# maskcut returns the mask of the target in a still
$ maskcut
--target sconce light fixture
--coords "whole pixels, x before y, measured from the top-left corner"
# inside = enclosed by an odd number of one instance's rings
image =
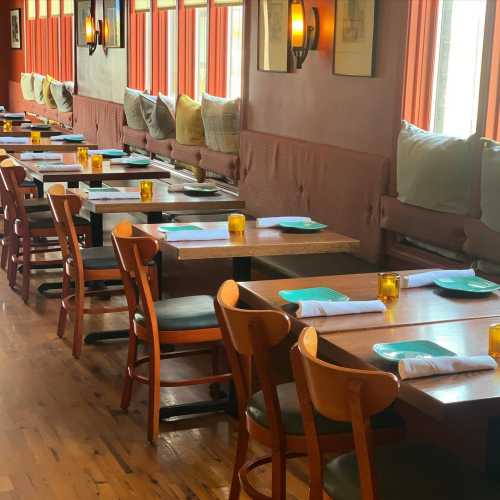
[[[296,68],[301,69],[304,62],[308,55],[309,51],[317,49],[319,38],[319,12],[317,8],[312,8],[311,25],[306,20],[304,4],[303,0],[292,0],[290,5],[291,25],[291,45],[296,61]]]
[[[103,45],[103,24],[100,19],[97,23],[97,30],[96,25],[93,15],[88,15],[85,20],[85,38],[89,51],[89,55],[93,55],[98,45]]]

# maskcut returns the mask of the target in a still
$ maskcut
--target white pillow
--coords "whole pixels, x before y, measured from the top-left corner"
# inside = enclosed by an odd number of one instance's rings
[[[141,103],[141,97],[142,93],[137,90],[131,89],[127,87],[125,90],[124,101],[124,111],[126,118],[127,122],[127,126],[132,129],[145,131],[149,129],[148,128],[142,114]]]
[[[32,101],[34,100],[33,77],[33,73],[21,73],[21,78],[20,82],[22,94],[24,100]]]
[[[479,146],[479,137],[475,134],[467,139],[463,139],[427,132],[403,120],[403,125],[398,138],[397,155],[397,181],[398,199],[404,203],[442,212],[465,215],[471,211],[471,188],[475,167],[475,163]]]
[[[484,145],[482,153],[481,170],[481,221],[490,228],[500,232],[500,144],[493,141],[483,140]]]
[[[33,79],[34,97],[35,101],[40,104],[45,104],[45,102],[43,94],[43,82],[46,76],[35,73],[33,75]]]

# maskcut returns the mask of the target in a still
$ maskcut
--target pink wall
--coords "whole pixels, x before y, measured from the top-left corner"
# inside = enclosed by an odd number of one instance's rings
[[[319,50],[310,54],[302,69],[290,75],[257,71],[257,45],[258,1],[247,1],[250,28],[249,63],[246,96],[248,107],[245,121],[248,129],[302,139],[319,143],[329,144],[392,157],[400,121],[408,0],[388,0],[378,1],[375,58],[375,78],[337,76],[332,73],[334,0],[306,0],[306,8],[314,5],[319,7],[322,37]]]
[[[10,50],[10,70],[9,74],[12,81],[20,81],[20,73],[24,71],[25,54],[26,34],[23,28],[22,39],[22,50]],[[9,3],[9,9],[21,8],[21,15],[23,18],[26,14],[24,7],[24,0],[10,0],[6,3]],[[7,46],[10,47],[10,44]]]

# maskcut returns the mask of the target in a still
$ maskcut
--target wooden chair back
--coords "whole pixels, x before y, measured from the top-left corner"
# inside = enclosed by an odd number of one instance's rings
[[[55,184],[48,189],[48,198],[51,211],[59,241],[64,263],[68,258],[72,257],[76,269],[83,273],[83,264],[78,237],[73,218],[73,216],[78,214],[81,208],[82,203],[80,198],[76,194],[67,193],[63,185],[59,184]]]
[[[227,355],[231,368],[237,394],[240,418],[244,418],[249,399],[252,394],[252,366],[255,364],[257,378],[263,392],[268,419],[275,446],[283,445],[284,436],[279,401],[277,396],[275,370],[273,369],[272,348],[276,346],[287,337],[290,332],[290,321],[287,315],[279,311],[249,310],[238,308],[239,296],[239,289],[236,281],[228,280],[220,287],[215,302],[215,306]]]
[[[377,500],[376,486],[372,461],[373,449],[370,417],[382,411],[392,404],[398,395],[399,385],[397,377],[390,373],[375,371],[351,369],[334,365],[318,359],[318,336],[315,328],[309,327],[302,331],[296,348],[292,358],[308,445],[309,457],[311,464],[311,500],[319,499],[322,488],[322,474],[321,453],[313,416],[313,408],[322,415],[333,420],[351,422],[359,468],[362,496],[362,500]],[[297,358],[297,351],[301,355]]]
[[[154,238],[146,236],[137,237],[133,235],[132,225],[127,221],[122,221],[112,230],[112,241],[119,264],[127,302],[131,323],[139,306],[145,318],[147,331],[151,334],[151,342],[159,344],[158,325],[156,312],[154,306],[154,300],[148,276],[148,265],[159,250],[158,242]]]
[[[5,216],[6,219],[13,222],[17,219],[21,220],[25,229],[27,226],[27,216],[24,203],[24,194],[20,187],[26,176],[24,168],[18,165],[11,159],[5,159],[0,164],[0,171],[2,195],[2,203],[4,204]]]

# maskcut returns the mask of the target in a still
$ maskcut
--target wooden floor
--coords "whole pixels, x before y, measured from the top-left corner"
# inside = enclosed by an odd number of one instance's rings
[[[57,275],[39,272],[33,282],[30,304],[26,306],[17,294],[8,289],[4,272],[0,272],[0,499],[32,500],[111,499],[227,499],[235,442],[235,422],[225,414],[200,416],[162,424],[160,442],[154,447],[146,442],[146,392],[143,386],[135,392],[129,414],[120,410],[119,405],[127,343],[122,342],[103,346],[85,346],[80,361],[73,359],[71,352],[71,324],[63,341],[56,337],[58,300],[48,300],[36,293],[37,283],[54,279]],[[290,499],[307,499],[305,462],[290,463],[288,485]],[[162,399],[164,405],[209,397],[207,388],[189,389],[163,390]],[[86,331],[119,328],[127,324],[125,315],[117,314],[86,321]],[[189,365],[184,361],[172,361],[165,371],[180,376],[202,371],[205,362],[200,357]],[[266,488],[269,482],[268,471],[261,471],[256,478],[257,483]],[[264,450],[254,449],[255,454]]]

